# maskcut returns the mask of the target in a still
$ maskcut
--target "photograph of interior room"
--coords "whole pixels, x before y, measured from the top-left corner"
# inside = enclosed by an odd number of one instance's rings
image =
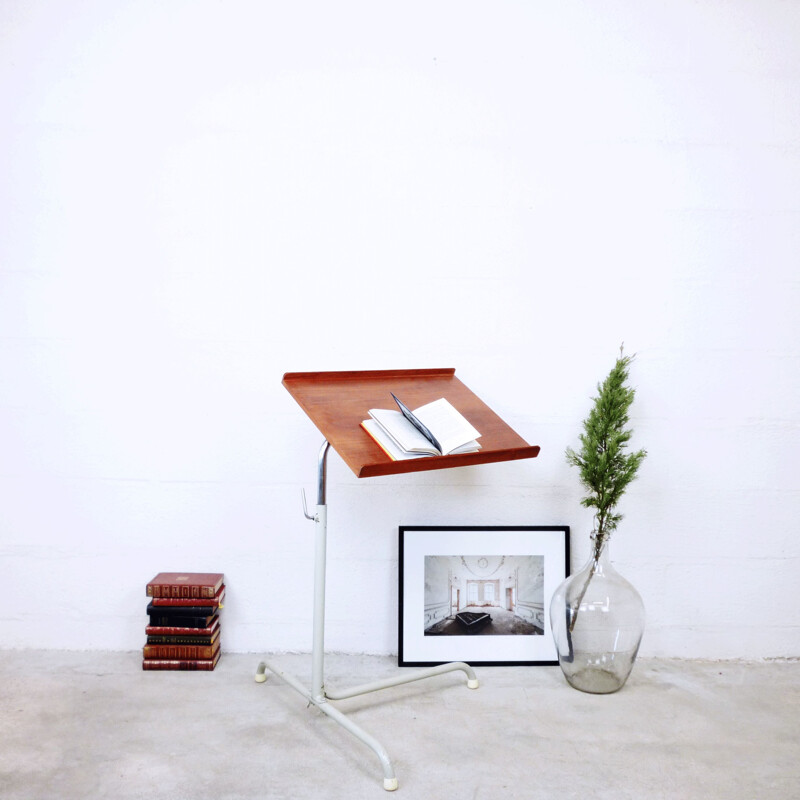
[[[608,545],[613,565],[642,594],[646,627],[630,681],[615,695],[589,695],[567,685],[557,665],[480,668],[476,692],[455,672],[348,700],[337,705],[386,746],[405,797],[798,797],[800,625],[800,3],[789,0],[403,2],[230,0],[7,0],[0,5],[0,530],[0,794],[10,800],[59,797],[381,797],[385,788],[376,754],[270,672],[262,685],[252,679],[264,656],[309,681],[314,609],[315,524],[304,518],[301,489],[314,509],[322,433],[281,383],[286,372],[448,368],[539,454],[534,458],[359,479],[332,447],[327,454],[326,684],[366,682],[398,673],[398,533],[400,526],[569,526],[572,571],[589,559],[594,516],[565,448],[576,447],[593,398],[621,351],[630,357],[632,447],[648,455],[618,506],[623,518]],[[142,671],[147,581],[159,571],[224,572],[222,658],[213,672]],[[551,636],[543,592],[535,635]],[[480,599],[507,607],[505,583]]]
[[[459,556],[426,556],[424,560],[424,596],[423,635],[470,635],[472,631],[460,621],[459,614],[481,615],[476,621],[484,635],[513,636],[544,635],[546,626],[545,615],[547,607],[544,601],[544,559],[541,555],[511,556],[493,554],[488,556],[479,555]],[[491,531],[486,537],[491,542]]]

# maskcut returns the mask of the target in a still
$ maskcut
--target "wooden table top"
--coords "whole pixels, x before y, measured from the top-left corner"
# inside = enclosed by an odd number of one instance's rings
[[[285,373],[282,383],[355,475],[360,478],[532,458],[538,455],[540,448],[527,443],[455,376],[455,369],[441,369],[360,371]],[[361,426],[371,408],[396,408],[391,395],[392,391],[412,410],[426,403],[445,397],[480,433],[481,450],[476,453],[427,457],[398,461],[393,461]]]

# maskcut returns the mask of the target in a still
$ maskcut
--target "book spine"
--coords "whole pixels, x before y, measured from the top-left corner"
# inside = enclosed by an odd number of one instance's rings
[[[209,646],[183,645],[168,644],[160,645],[145,645],[143,649],[143,654],[145,659],[185,660],[205,660],[212,659],[220,647],[219,641],[215,645]]]
[[[209,626],[211,622],[211,618],[207,617],[189,616],[161,615],[149,614],[149,626],[185,628],[205,628]]]
[[[216,658],[210,659],[183,660],[179,659],[143,659],[142,664],[143,670],[150,671],[163,671],[167,670],[188,671],[212,671],[218,662],[219,658],[219,653]]]
[[[150,605],[160,607],[182,607],[199,606],[212,609],[222,607],[222,603],[225,593],[224,589],[212,598],[191,598],[169,597],[152,597]]]
[[[169,616],[174,617],[199,617],[208,618],[214,615],[217,609],[211,606],[195,605],[181,605],[157,606],[153,603],[149,603],[146,610],[149,616],[165,617]]]
[[[159,584],[148,584],[146,588],[147,596],[153,597],[172,598],[187,598],[191,599],[200,598],[214,599],[217,590],[215,586],[202,585],[181,585]]]
[[[193,628],[188,628],[176,626],[160,626],[150,625],[146,626],[145,631],[146,635],[179,635],[208,636],[212,635],[218,626],[216,621],[207,627]]]
[[[195,635],[191,636],[171,635],[149,635],[146,639],[146,644],[173,644],[211,646],[216,642],[220,634],[220,630],[218,627],[213,633],[203,636]]]

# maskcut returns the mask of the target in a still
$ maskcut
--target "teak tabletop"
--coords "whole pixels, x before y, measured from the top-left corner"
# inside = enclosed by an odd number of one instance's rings
[[[527,443],[455,376],[455,368],[437,369],[285,373],[282,383],[355,475],[360,478],[532,458],[538,455],[540,448]],[[361,426],[371,408],[393,408],[392,391],[412,410],[426,403],[445,397],[480,433],[481,450],[470,454],[423,457],[400,461],[393,461]]]

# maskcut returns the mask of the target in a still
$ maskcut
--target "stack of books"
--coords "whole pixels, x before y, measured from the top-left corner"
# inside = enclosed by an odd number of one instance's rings
[[[149,623],[146,628],[147,639],[143,652],[143,670],[213,670],[218,662],[221,654],[220,627],[219,613],[225,593],[224,575],[220,573],[159,573],[147,585]]]

